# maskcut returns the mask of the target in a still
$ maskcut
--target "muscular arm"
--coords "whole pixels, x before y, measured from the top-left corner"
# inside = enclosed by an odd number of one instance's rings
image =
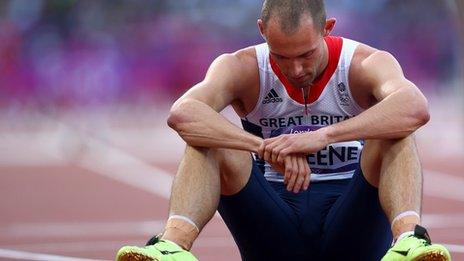
[[[348,120],[322,128],[316,131],[293,135],[282,135],[278,137],[265,140],[259,151],[260,155],[268,155],[267,158],[277,158],[277,162],[282,162],[287,155],[294,153],[314,153],[324,148],[329,144],[337,142],[366,139],[394,139],[408,136],[429,120],[429,116],[426,99],[416,86],[405,78],[400,66],[394,57],[385,52],[366,48],[352,65],[350,72],[350,85],[356,88],[357,97],[362,97],[363,104],[368,105],[372,99],[375,104],[359,115]]]
[[[211,66],[204,80],[193,87],[172,106],[168,120],[168,125],[176,131],[191,146],[215,148],[226,148],[244,150],[257,153],[263,140],[239,128],[218,113],[229,104],[240,104],[253,93],[250,89],[259,84],[256,58],[249,49],[232,55],[224,55],[215,60]],[[305,156],[295,154],[286,156],[281,165],[271,162],[274,167],[284,174],[288,190],[296,193],[302,189],[307,190],[310,180],[310,170]]]
[[[393,56],[383,51],[375,51],[360,62],[350,74],[354,79],[354,88],[359,82],[359,86],[367,86],[367,91],[376,99],[376,104],[371,107],[356,117],[322,129],[327,138],[327,143],[363,139],[393,139],[406,137],[423,125],[429,120],[427,101],[424,96],[415,85],[404,77],[401,67]]]
[[[184,140],[188,144],[192,146],[216,148],[226,148],[243,150],[256,152],[262,141],[261,139],[241,129],[233,124],[220,114],[219,112],[229,105],[240,100],[241,95],[259,81],[257,69],[256,60],[252,54],[253,50],[247,50],[232,54],[228,54],[218,57],[211,65],[206,75],[204,80],[193,87],[174,103],[171,109],[167,124],[176,131]]]

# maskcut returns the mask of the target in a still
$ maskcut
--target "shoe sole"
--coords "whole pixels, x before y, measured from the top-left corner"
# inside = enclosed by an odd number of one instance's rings
[[[451,258],[441,251],[438,251],[434,252],[429,252],[414,259],[413,261],[450,261],[451,259]]]
[[[118,257],[117,261],[159,261],[159,259],[148,256],[147,255],[135,252],[126,252]]]

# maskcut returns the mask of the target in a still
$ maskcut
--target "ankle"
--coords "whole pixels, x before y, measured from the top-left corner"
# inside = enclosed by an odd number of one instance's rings
[[[163,234],[164,235],[160,238],[163,240],[174,244],[185,250],[190,251],[190,250],[192,246],[193,242],[189,242],[188,240],[183,239],[183,237],[180,237],[170,234],[167,235]]]
[[[411,234],[410,232],[414,233],[414,230],[415,226],[420,224],[420,215],[413,211],[407,211],[402,213],[401,213],[394,218],[391,225],[391,226],[395,243],[403,235],[407,233]]]
[[[175,215],[170,217],[167,222],[166,227],[161,239],[170,241],[176,244],[184,249],[189,251],[192,247],[193,243],[199,234],[199,230],[195,223],[188,218],[183,216],[179,216]]]

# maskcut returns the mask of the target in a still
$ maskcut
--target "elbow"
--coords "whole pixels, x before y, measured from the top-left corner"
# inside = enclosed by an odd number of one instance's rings
[[[420,109],[416,114],[416,119],[418,127],[420,127],[428,123],[430,119],[430,115],[429,111],[427,107]]]
[[[181,122],[181,118],[179,114],[176,112],[171,110],[168,117],[167,121],[167,125],[172,129],[176,131],[178,131],[179,126]]]
[[[428,123],[430,119],[430,114],[428,106],[428,102],[424,95],[421,92],[415,93],[413,100],[415,101],[411,103],[413,109],[413,113],[411,114],[413,128],[414,131]]]
[[[188,101],[183,100],[185,101],[180,101],[175,103],[170,110],[167,120],[167,125],[174,130],[179,133],[181,130],[181,126],[182,126],[186,123],[187,123],[189,118],[187,116],[188,113],[186,108]]]
[[[404,116],[402,121],[404,124],[402,129],[399,133],[397,138],[404,138],[412,134],[421,127],[425,125],[430,119],[430,115],[428,106],[428,102],[425,96],[416,88],[403,88],[397,93],[401,93],[402,101],[401,111],[400,113]]]

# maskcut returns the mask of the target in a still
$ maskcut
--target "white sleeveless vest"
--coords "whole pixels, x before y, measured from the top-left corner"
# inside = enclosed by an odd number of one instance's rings
[[[241,119],[244,130],[263,138],[275,137],[279,135],[310,131],[354,117],[364,110],[355,102],[351,94],[348,79],[349,68],[353,54],[359,43],[351,40],[337,37],[326,37],[326,41],[329,47],[329,66],[332,62],[334,73],[325,75],[327,83],[323,82],[323,90],[319,97],[313,102],[308,104],[308,114],[305,113],[305,105],[293,99],[287,90],[291,88],[270,58],[268,45],[265,43],[255,46],[257,57],[260,79],[260,91],[258,101],[253,111]],[[318,181],[351,178],[358,166],[361,152],[363,145],[363,141],[351,141],[331,144],[324,149],[307,157],[312,171],[311,181]],[[283,175],[277,172],[267,163],[260,159],[255,154],[255,159],[262,170],[267,180],[283,182]]]

